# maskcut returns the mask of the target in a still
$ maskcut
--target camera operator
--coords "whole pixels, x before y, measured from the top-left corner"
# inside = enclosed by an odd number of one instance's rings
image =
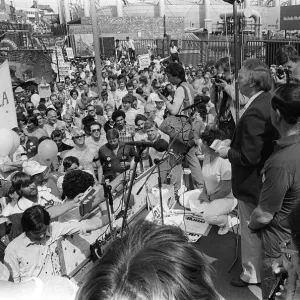
[[[225,139],[231,139],[234,131],[236,122],[235,99],[234,75],[233,73],[235,65],[233,58],[224,57],[217,61],[215,65],[218,74],[211,79],[213,84],[211,88],[211,98],[215,105],[217,113],[215,124],[219,130],[223,131],[225,135]],[[248,102],[248,98],[243,95],[239,92],[239,100],[242,107]],[[243,111],[241,108],[241,115]]]
[[[169,81],[172,85],[177,86],[174,97],[171,101],[162,94],[163,93],[158,92],[158,94],[165,103],[170,115],[175,115],[173,116],[181,115],[182,110],[193,103],[193,97],[194,99],[193,91],[188,84],[185,79],[185,72],[183,68],[180,64],[176,63],[170,63],[166,68],[165,72],[166,72]],[[184,152],[188,147],[176,139],[170,148],[173,150],[174,156],[170,156],[170,166],[175,168],[172,171],[172,182],[174,185],[175,191],[179,190],[181,186],[181,176],[182,168],[180,164],[174,167],[177,163],[177,156]],[[193,147],[188,150],[186,157],[188,163],[191,170],[193,180],[195,187],[199,189],[203,187],[203,181],[200,164],[195,154],[196,149]]]
[[[293,46],[289,45],[285,45],[277,50],[276,55],[276,59],[278,64],[283,66],[286,71],[288,82],[300,84],[300,56],[298,51]]]

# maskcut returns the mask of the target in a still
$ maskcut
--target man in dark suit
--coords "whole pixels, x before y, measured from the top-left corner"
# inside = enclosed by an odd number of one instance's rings
[[[230,284],[240,287],[245,287],[251,284],[255,284],[260,283],[261,249],[261,243],[260,239],[256,234],[252,234],[248,228],[248,223],[252,212],[258,204],[259,196],[262,185],[261,171],[266,161],[273,151],[273,141],[277,136],[276,129],[271,125],[270,110],[271,95],[269,91],[271,88],[271,76],[270,71],[267,65],[257,59],[249,59],[244,62],[238,76],[238,81],[241,94],[245,95],[249,99],[243,110],[241,118],[236,127],[230,147],[223,147],[217,151],[221,157],[228,158],[232,165],[232,187],[234,196],[238,199],[241,231],[241,255],[243,271],[240,277],[233,278]]]

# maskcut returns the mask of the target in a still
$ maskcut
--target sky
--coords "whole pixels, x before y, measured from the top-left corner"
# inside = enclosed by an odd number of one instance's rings
[[[33,0],[12,0],[13,3],[15,7],[29,8],[29,7],[33,5]],[[49,4],[56,13],[57,13],[58,9],[57,0],[38,0],[38,4]],[[7,4],[10,4],[10,2],[9,0],[5,0],[6,5]]]

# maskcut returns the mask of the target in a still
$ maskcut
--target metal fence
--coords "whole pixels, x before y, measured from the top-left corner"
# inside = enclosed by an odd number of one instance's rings
[[[189,40],[176,41],[176,42],[181,50],[181,60],[185,62],[185,64],[192,64],[199,63],[204,65],[211,60],[216,61],[221,58],[229,55],[234,57],[234,45],[233,41],[230,37],[228,40],[223,39]],[[300,40],[261,40],[249,39],[243,41],[240,48],[241,60],[249,58],[257,58],[265,62],[267,65],[276,64],[276,53],[277,49],[284,45],[289,44],[293,45],[300,53]],[[165,57],[168,55],[169,47],[168,43],[164,40],[140,39],[135,41],[136,55],[146,54],[148,45],[155,50],[156,54]],[[126,40],[120,40],[121,44],[125,47]]]
[[[234,57],[234,44],[232,40],[214,40],[188,41],[182,40],[182,50],[185,54],[185,58],[188,60],[189,53],[194,55],[196,49],[198,52],[198,62],[204,65],[207,61],[212,60],[216,61],[221,58],[229,55]],[[289,44],[294,46],[300,54],[300,41],[298,40],[293,41],[281,40],[255,40],[251,39],[243,42],[240,48],[241,54],[241,60],[249,58],[257,58],[265,62],[267,65],[276,64],[276,53],[277,49],[285,45]]]

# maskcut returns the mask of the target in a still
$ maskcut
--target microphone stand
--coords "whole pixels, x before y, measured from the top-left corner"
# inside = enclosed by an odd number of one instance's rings
[[[111,191],[112,189],[111,185],[107,185],[105,182],[103,185],[104,191],[104,195],[106,203],[108,214],[109,225],[111,234],[112,240],[114,240],[114,228],[112,223],[114,222],[114,216],[113,203],[113,199]]]
[[[141,156],[142,152],[147,148],[138,146],[137,149],[138,153],[135,155],[134,160],[134,165],[132,175],[130,179],[130,181],[127,198],[125,205],[125,207],[122,225],[121,230],[121,236],[122,238],[123,234],[126,224],[127,215],[129,206],[129,202],[133,186],[134,181],[136,174],[137,165],[139,164],[141,160]]]
[[[169,148],[167,152],[166,150],[163,156],[160,160],[161,161],[163,160],[166,155],[170,154],[171,151],[170,150],[172,149],[170,149],[181,132],[179,130],[172,140],[170,144],[169,143]],[[143,184],[137,192],[137,195],[139,195],[144,186],[153,173],[155,169],[155,167],[148,176]],[[178,162],[169,170],[168,174],[180,163]],[[186,122],[182,126],[182,129],[186,123],[192,118],[190,117],[194,114],[191,113]],[[184,153],[186,152],[185,151],[183,152],[184,156],[189,152]],[[190,148],[189,147],[188,144],[186,147]],[[175,155],[173,154],[171,154],[171,155]]]
[[[154,159],[154,163],[157,165],[158,171],[158,183],[160,199],[161,215],[161,219],[162,225],[164,225],[163,208],[162,191],[162,186],[161,175],[160,166],[161,160],[157,159]]]

